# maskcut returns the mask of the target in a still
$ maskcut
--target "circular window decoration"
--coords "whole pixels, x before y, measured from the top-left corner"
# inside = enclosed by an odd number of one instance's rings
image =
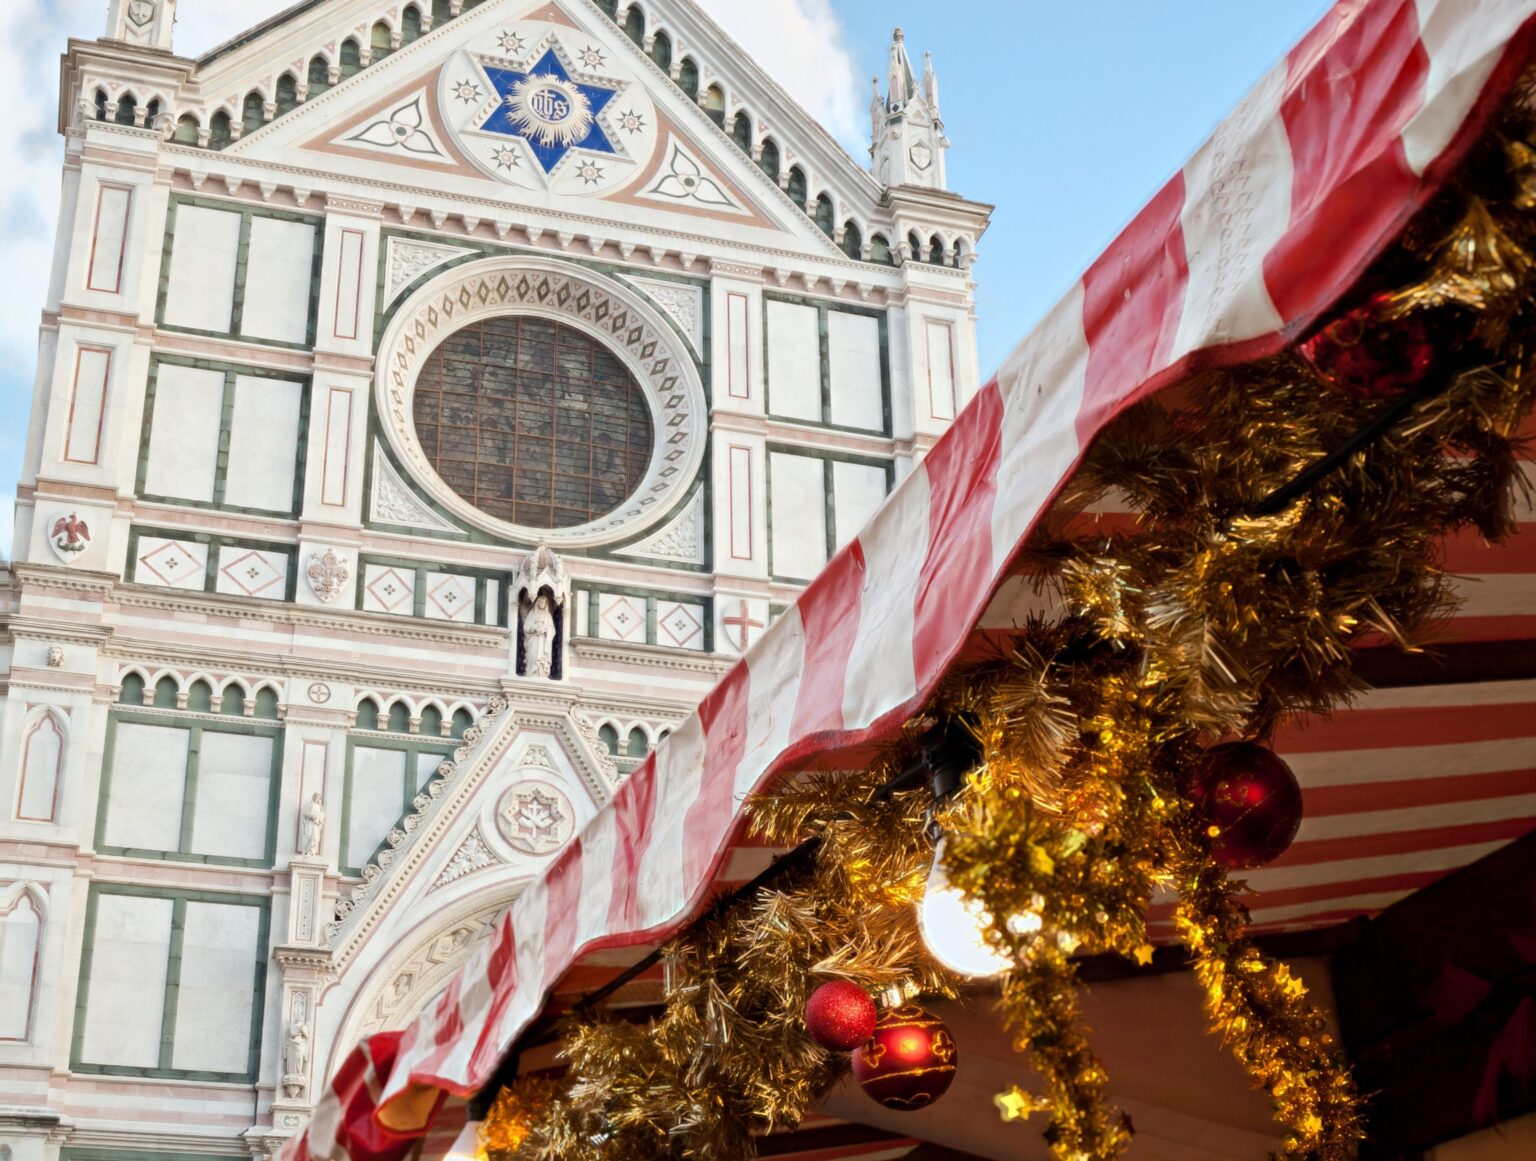
[[[389,444],[419,484],[442,506],[465,522],[506,539],[568,547],[599,545],[632,536],[669,516],[702,466],[707,425],[703,385],[683,339],[636,292],[602,275],[539,259],[501,258],[458,266],[428,283],[402,305],[384,334],[375,389]]]
[[[589,523],[616,510],[644,482],[654,446],[654,426],[645,392],[624,363],[604,344],[584,331],[542,317],[519,315],[484,320],[455,332],[430,355],[417,380],[413,403],[416,434],[435,471],[454,492],[482,512],[512,524],[543,529],[565,529]]]

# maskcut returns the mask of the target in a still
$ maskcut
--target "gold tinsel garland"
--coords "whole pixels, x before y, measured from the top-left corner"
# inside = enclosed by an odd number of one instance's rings
[[[1536,152],[1526,107],[1517,101],[1464,167],[1463,183],[1425,211],[1338,313],[1381,347],[1432,342],[1437,386],[1401,423],[1280,513],[1260,516],[1262,501],[1372,420],[1386,403],[1328,382],[1329,370],[1290,352],[1186,384],[1178,411],[1148,403],[1104,433],[1025,561],[1064,612],[1020,627],[1008,655],[950,677],[931,712],[964,715],[983,751],[967,792],[942,810],[950,878],[993,915],[989,936],[1017,965],[1001,983],[999,1012],[1044,1084],[1039,1097],[1017,1087],[998,1098],[1007,1120],[1047,1113],[1046,1137],[1061,1161],[1107,1161],[1125,1151],[1131,1127],[1104,1099],[1108,1081],[1079,1021],[1074,954],[1113,953],[1149,962],[1146,910],[1159,886],[1178,890],[1175,920],[1204,994],[1213,1029],[1273,1100],[1287,1158],[1351,1158],[1362,1135],[1360,1105],[1341,1051],[1298,977],[1246,940],[1241,888],[1214,861],[1189,789],[1204,746],[1224,736],[1264,739],[1288,716],[1333,712],[1359,691],[1350,650],[1367,633],[1410,646],[1452,603],[1435,555],[1446,532],[1470,526],[1493,538],[1511,529],[1517,427],[1533,401],[1529,349]],[[846,1064],[808,1042],[801,1023],[806,996],[828,978],[950,995],[956,985],[926,958],[913,915],[931,860],[926,793],[878,794],[912,754],[907,742],[861,775],[808,777],[752,807],[758,833],[777,845],[822,838],[815,862],[792,880],[705,922],[667,950],[669,986],[663,1014],[643,1024],[573,1017],[564,1030],[569,1077],[558,1086],[524,1080],[502,1095],[486,1124],[485,1147],[497,1158],[733,1161],[754,1156],[756,1135],[793,1127],[842,1075]],[[1134,528],[1106,533],[1076,515],[1112,489],[1138,518]]]

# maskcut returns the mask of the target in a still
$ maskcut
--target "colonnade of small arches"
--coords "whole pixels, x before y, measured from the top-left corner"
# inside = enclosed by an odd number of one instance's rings
[[[646,757],[666,737],[671,733],[671,727],[654,725],[638,721],[625,723],[615,719],[601,719],[596,722],[597,736],[609,754],[616,758],[638,761]]]
[[[728,89],[725,81],[711,73],[661,23],[649,23],[643,5],[625,0],[596,0],[599,6],[701,110],[850,258],[893,267],[908,261],[967,268],[973,256],[969,239],[937,233],[925,238],[914,232],[894,241],[889,233],[842,211],[832,193],[823,189],[812,198],[813,174]],[[418,0],[383,14],[365,34],[357,31],[315,54],[303,68],[297,66],[251,89],[237,107],[225,102],[204,111],[206,122],[195,111],[184,111],[173,119],[162,115],[169,103],[164,94],[141,94],[131,90],[111,94],[99,86],[89,100],[86,114],[99,121],[157,129],[179,144],[219,150],[275,120],[478,5],[485,0]]]
[[[355,729],[419,736],[429,738],[460,739],[475,722],[477,715],[473,706],[465,702],[448,703],[432,697],[416,699],[401,695],[391,696],[368,691],[359,698],[354,713]]]
[[[280,719],[283,710],[281,690],[275,683],[259,679],[250,681],[237,677],[218,678],[207,673],[179,674],[163,670],[149,671],[139,667],[129,667],[119,676],[117,702],[122,705],[132,707],[147,707],[271,720]]]
[[[969,240],[937,233],[924,240],[914,232],[895,242],[889,234],[841,211],[833,194],[824,190],[811,197],[813,178],[802,163],[728,89],[723,80],[705,72],[692,53],[680,45],[662,22],[649,23],[643,5],[629,0],[596,0],[597,4],[650,59],[765,173],[849,258],[893,267],[909,261],[967,268],[974,256]]]
[[[145,105],[132,90],[112,95],[99,86],[90,99],[88,114],[98,120],[158,129],[176,143],[218,150],[251,133],[406,46],[442,24],[478,6],[483,0],[419,0],[383,14],[366,32],[354,32],[316,53],[305,66],[295,66],[270,81],[255,85],[238,104],[219,103],[202,112],[185,110],[173,119],[160,117],[166,102],[161,94]]]

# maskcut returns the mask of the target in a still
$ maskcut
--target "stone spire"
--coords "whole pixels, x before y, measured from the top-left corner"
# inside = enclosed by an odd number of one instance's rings
[[[172,44],[176,0],[110,0],[106,38],[141,47],[170,51]]]
[[[884,187],[905,185],[939,189],[947,188],[945,155],[948,145],[938,107],[938,84],[930,56],[925,55],[922,81],[920,86],[906,47],[904,32],[898,28],[893,35],[886,91],[882,98],[877,77],[871,113],[873,124],[872,154],[874,174]]]

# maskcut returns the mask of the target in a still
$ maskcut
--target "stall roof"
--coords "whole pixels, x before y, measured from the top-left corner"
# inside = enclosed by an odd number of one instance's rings
[[[395,1101],[417,1107],[437,1089],[462,1098],[482,1087],[555,990],[612,972],[687,926],[727,881],[743,878],[760,853],[741,846],[742,801],[780,775],[806,766],[855,767],[924,703],[949,667],[988,633],[1010,629],[1031,599],[1010,571],[1019,549],[1100,430],[1127,407],[1197,372],[1276,353],[1334,304],[1452,172],[1532,53],[1536,0],[1342,0],[1257,87],[1177,176],[1162,189],[1010,358],[869,524],[521,898],[439,1001],[403,1033],[376,1037],[353,1053],[329,1084],[304,1135],[289,1142],[288,1159],[396,1157],[415,1138],[387,1132],[377,1114]],[[1261,930],[1314,925],[1373,911],[1536,827],[1536,681],[1479,682],[1463,669],[1442,679],[1388,681],[1348,715],[1277,739],[1308,789],[1308,820],[1292,852],[1252,878],[1264,893],[1253,914]],[[1448,547],[1453,571],[1478,574],[1454,633],[1467,643],[1536,639],[1536,515],[1528,506],[1512,548],[1458,539]],[[446,1138],[440,1121],[425,1152]]]

